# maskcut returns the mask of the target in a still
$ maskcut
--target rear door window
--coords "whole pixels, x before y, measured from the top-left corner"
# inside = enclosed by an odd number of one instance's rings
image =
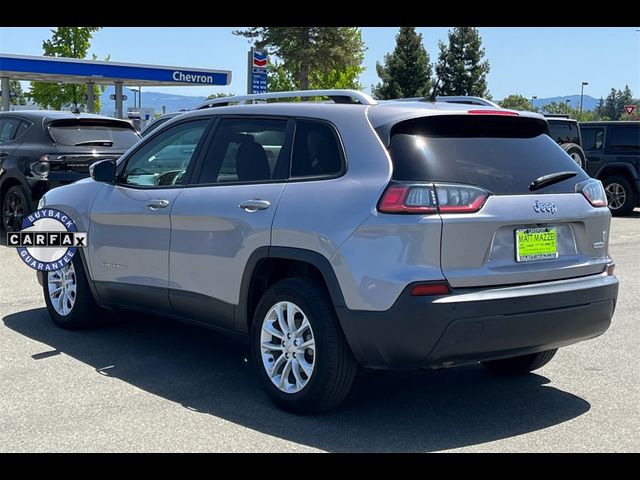
[[[532,181],[544,175],[564,171],[578,172],[575,177],[540,189],[534,193],[574,193],[576,183],[589,178],[573,161],[548,135],[547,123],[543,120],[525,117],[504,117],[485,115],[448,115],[423,117],[399,123],[392,128],[389,148],[394,168],[393,179],[400,181],[427,181],[468,184],[484,188],[495,194],[532,194],[528,187]]]
[[[344,162],[341,146],[334,128],[329,124],[322,122],[303,120],[297,120],[293,149],[291,171],[291,178],[316,177],[330,177],[339,175],[344,169]]]
[[[604,129],[599,127],[581,127],[581,131],[583,144],[582,146],[584,151],[595,151],[602,150],[604,141]]]
[[[49,131],[55,142],[61,145],[72,146],[83,146],[110,147],[120,149],[127,149],[137,143],[140,137],[133,127],[123,123],[106,120],[80,119],[71,119],[67,120],[59,120],[49,123],[48,127]]]

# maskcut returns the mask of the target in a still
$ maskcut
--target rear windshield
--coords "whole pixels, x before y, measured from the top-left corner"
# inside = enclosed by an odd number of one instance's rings
[[[120,122],[77,120],[61,120],[52,122],[48,125],[49,131],[55,142],[62,145],[77,146],[100,147],[123,149],[127,149],[135,144],[140,138],[133,127],[128,127]]]
[[[392,129],[389,149],[394,168],[393,179],[400,181],[429,181],[459,183],[479,186],[495,194],[531,194],[528,188],[532,181],[544,175],[564,171],[579,172],[575,177],[543,188],[533,193],[574,193],[576,183],[589,178],[562,149],[548,135],[547,123],[541,119],[472,115],[455,116],[451,115],[413,119],[397,124]]]
[[[551,138],[559,144],[572,143],[580,144],[579,132],[577,123],[573,122],[562,122],[550,120],[549,123],[549,129]]]

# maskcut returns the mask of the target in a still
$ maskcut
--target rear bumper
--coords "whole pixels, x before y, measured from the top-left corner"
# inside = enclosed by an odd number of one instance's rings
[[[438,297],[413,297],[409,295],[410,286],[406,288],[392,307],[386,311],[356,311],[338,306],[337,312],[348,343],[359,362],[365,367],[389,369],[435,368],[532,353],[560,347],[598,336],[607,330],[614,312],[618,291],[618,278],[604,274],[587,277],[528,285],[479,289],[454,289],[450,295]]]

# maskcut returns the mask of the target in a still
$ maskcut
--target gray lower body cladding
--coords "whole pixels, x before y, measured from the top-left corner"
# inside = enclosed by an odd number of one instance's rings
[[[356,358],[365,367],[385,369],[437,368],[521,355],[557,348],[595,337],[605,332],[609,326],[614,313],[618,290],[617,277],[601,274],[580,278],[527,285],[481,289],[454,289],[450,295],[438,297],[412,297],[408,286],[389,310],[380,312],[351,310],[338,306],[337,311],[346,337]]]

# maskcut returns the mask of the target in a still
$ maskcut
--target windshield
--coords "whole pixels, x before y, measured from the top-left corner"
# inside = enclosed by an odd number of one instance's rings
[[[62,121],[54,121],[49,124],[49,131],[55,142],[62,145],[103,147],[121,149],[127,149],[136,143],[141,138],[134,129],[120,122],[76,120],[66,120]]]

